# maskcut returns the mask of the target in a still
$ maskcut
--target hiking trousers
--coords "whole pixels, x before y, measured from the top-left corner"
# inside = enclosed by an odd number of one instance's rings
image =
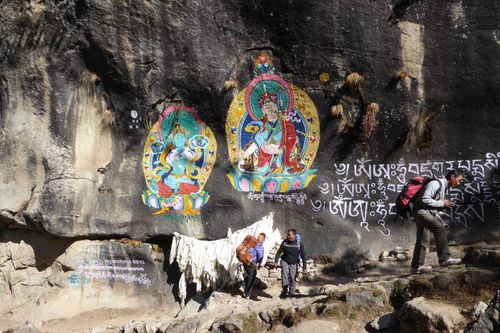
[[[434,236],[439,263],[445,261],[450,258],[450,254],[446,230],[444,226],[435,216],[436,215],[432,213],[427,209],[420,209],[415,213],[414,217],[416,224],[416,240],[411,267],[416,269],[421,266],[424,265],[426,252],[430,245],[430,234],[431,232]]]
[[[244,277],[245,286],[244,290],[245,296],[251,296],[257,273],[257,270],[255,265],[251,265],[251,266],[244,265],[244,269],[246,274],[245,279]]]
[[[291,294],[295,294],[296,284],[295,277],[296,279],[297,268],[297,264],[290,264],[283,260],[281,260],[282,271],[281,272],[282,283],[283,293],[289,292]]]

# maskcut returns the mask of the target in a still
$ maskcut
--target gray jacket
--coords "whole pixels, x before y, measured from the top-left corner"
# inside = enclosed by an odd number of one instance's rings
[[[444,208],[444,204],[445,194],[448,188],[448,181],[444,178],[434,180],[428,183],[421,193],[419,193],[415,201],[414,212],[418,211],[419,209],[438,210]]]

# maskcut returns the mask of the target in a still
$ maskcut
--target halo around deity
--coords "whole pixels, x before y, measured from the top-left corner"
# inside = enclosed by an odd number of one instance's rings
[[[245,105],[248,113],[252,119],[257,120],[261,119],[263,115],[261,108],[262,101],[267,98],[275,100],[278,108],[278,112],[288,114],[291,112],[294,100],[293,93],[289,84],[276,74],[263,74],[262,75],[252,80],[246,90],[245,97]]]

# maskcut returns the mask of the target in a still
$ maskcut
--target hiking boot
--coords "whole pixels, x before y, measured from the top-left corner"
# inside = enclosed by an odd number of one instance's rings
[[[461,264],[462,263],[462,259],[458,258],[448,258],[448,259],[440,263],[441,268],[442,267],[445,267],[455,265]]]
[[[288,291],[284,289],[283,289],[280,294],[279,297],[282,298],[286,298],[288,293]]]
[[[412,275],[416,275],[423,274],[431,272],[432,268],[432,266],[427,266],[423,265],[416,268],[411,268],[411,273]]]

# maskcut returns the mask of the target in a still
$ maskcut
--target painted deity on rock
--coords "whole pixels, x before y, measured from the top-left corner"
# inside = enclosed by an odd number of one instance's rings
[[[176,105],[168,108],[163,112],[158,121],[151,129],[144,148],[143,164],[146,183],[148,188],[142,194],[143,204],[160,210],[154,214],[160,214],[171,211],[177,211],[187,215],[198,215],[200,208],[209,200],[209,194],[202,190],[214,166],[216,154],[216,141],[212,132],[200,118],[195,108],[184,106]]]
[[[229,180],[235,189],[242,192],[254,192],[281,193],[305,188],[316,175],[316,170],[310,168],[314,160],[319,143],[319,121],[316,109],[311,99],[304,91],[293,85],[289,84],[276,74],[271,58],[266,52],[262,51],[255,63],[253,72],[254,78],[245,90],[240,91],[233,101],[228,112],[226,128],[230,160],[232,167],[228,175]]]

